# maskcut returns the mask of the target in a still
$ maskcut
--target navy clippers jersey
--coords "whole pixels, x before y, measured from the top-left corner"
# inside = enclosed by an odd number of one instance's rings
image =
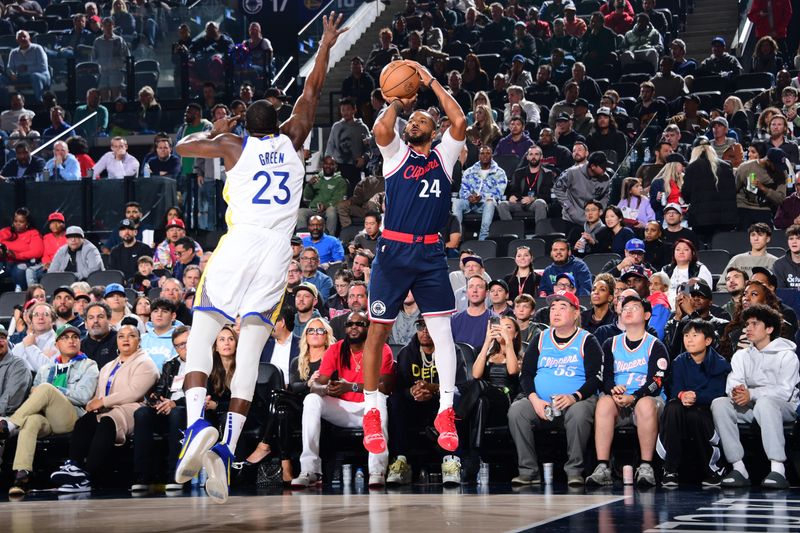
[[[450,210],[451,200],[452,170],[465,141],[453,140],[448,129],[444,135],[440,144],[426,156],[415,152],[403,143],[397,135],[388,147],[379,147],[384,157],[383,167],[386,195],[386,212],[384,218],[385,229],[415,235],[437,234],[447,221]]]

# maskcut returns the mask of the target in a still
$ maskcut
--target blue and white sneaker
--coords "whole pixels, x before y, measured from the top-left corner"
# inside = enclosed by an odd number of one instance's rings
[[[232,465],[235,459],[234,455],[230,451],[227,445],[219,443],[206,453],[203,461],[203,465],[208,476],[207,480],[205,484],[205,489],[209,497],[216,503],[225,503],[228,499]]]
[[[186,483],[195,477],[199,472],[202,467],[205,455],[212,448],[219,438],[219,431],[203,419],[198,419],[184,431],[184,436],[183,445],[178,457],[178,462],[176,466],[175,479],[176,483]]]
[[[51,474],[50,479],[56,485],[60,486],[86,480],[88,476],[87,472],[77,466],[68,460],[57,470]]]
[[[91,486],[89,479],[84,477],[83,479],[76,479],[75,481],[63,484],[58,488],[58,492],[67,493],[79,493],[88,492],[92,491]]]

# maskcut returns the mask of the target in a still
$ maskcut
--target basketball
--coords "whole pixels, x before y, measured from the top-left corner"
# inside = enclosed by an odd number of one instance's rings
[[[382,71],[380,77],[380,84],[381,90],[385,98],[411,98],[417,93],[421,81],[416,69],[400,61],[394,61],[385,66]]]

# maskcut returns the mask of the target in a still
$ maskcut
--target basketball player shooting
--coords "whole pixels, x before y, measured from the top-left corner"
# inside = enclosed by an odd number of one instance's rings
[[[260,100],[248,107],[245,116],[246,135],[242,138],[229,132],[241,117],[217,120],[211,131],[195,133],[180,140],[175,149],[181,157],[222,158],[228,175],[223,194],[228,206],[226,217],[228,232],[220,241],[202,276],[194,304],[193,326],[188,340],[185,383],[187,427],[175,474],[176,483],[189,482],[204,465],[209,476],[205,490],[214,501],[221,503],[228,499],[230,472],[236,446],[251,403],[258,373],[259,358],[281,306],[291,254],[289,242],[295,227],[305,173],[303,160],[299,152],[314,123],[315,113],[328,66],[330,49],[347,28],[339,29],[343,17],[332,12],[329,17],[322,17],[324,29],[315,63],[290,118],[279,125],[275,109],[268,101]],[[230,386],[231,400],[222,441],[218,443],[219,431],[204,420],[207,378],[212,369],[212,345],[224,325],[235,321],[237,316],[241,316],[241,330],[236,356],[236,369]]]
[[[404,99],[388,97],[389,105],[373,126],[373,133],[382,155],[386,194],[385,228],[378,244],[369,287],[369,314],[371,321],[364,352],[364,391],[365,395],[364,446],[371,453],[382,453],[386,448],[386,440],[382,424],[386,418],[385,397],[377,391],[381,352],[406,295],[411,290],[423,316],[429,333],[435,345],[435,359],[440,385],[440,408],[434,424],[439,434],[438,443],[445,450],[454,451],[458,445],[453,406],[456,368],[456,353],[451,331],[450,316],[455,310],[454,294],[450,288],[445,250],[438,233],[445,225],[450,211],[452,171],[465,142],[466,118],[459,104],[423,66],[413,61],[403,61],[416,70],[422,85],[434,91],[446,116],[450,119],[451,125],[435,149],[431,149],[432,139],[437,126],[431,115],[421,109],[412,114],[405,129],[406,144],[395,134],[395,122],[405,105],[413,103],[415,95]]]

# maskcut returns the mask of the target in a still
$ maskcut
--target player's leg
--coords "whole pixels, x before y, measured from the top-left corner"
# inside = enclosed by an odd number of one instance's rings
[[[258,367],[260,356],[273,328],[256,315],[249,315],[242,319],[239,339],[236,352],[236,370],[231,382],[231,401],[226,417],[223,439],[207,453],[204,463],[209,477],[205,487],[209,496],[220,503],[227,501],[231,465],[234,460],[235,449],[250,407],[258,375]]]
[[[207,380],[213,364],[212,347],[218,334],[227,321],[225,317],[215,312],[196,310],[193,317],[193,325],[187,343],[187,371],[184,384],[187,418],[187,423],[183,446],[179,455],[175,476],[176,483],[184,483],[196,476],[202,466],[203,458],[208,450],[215,444],[219,436],[218,430],[206,422],[203,417],[207,392],[206,388]]]

